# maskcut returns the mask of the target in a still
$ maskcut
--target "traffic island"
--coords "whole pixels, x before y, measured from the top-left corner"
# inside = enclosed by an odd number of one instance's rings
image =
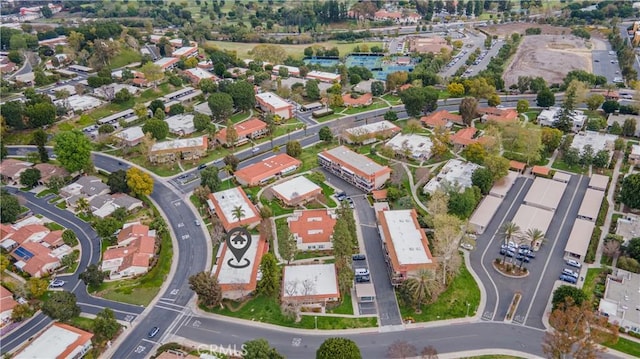
[[[522,268],[514,263],[506,262],[500,258],[496,258],[493,264],[493,268],[502,275],[511,278],[524,278],[529,276],[529,272],[526,268]]]
[[[516,292],[512,300],[507,315],[506,313],[505,322],[512,322],[513,318],[514,315],[516,311],[521,300],[522,296],[520,292]]]

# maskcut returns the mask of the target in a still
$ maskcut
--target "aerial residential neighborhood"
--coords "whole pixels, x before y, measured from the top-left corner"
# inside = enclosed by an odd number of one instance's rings
[[[640,2],[616,0],[553,0],[267,1],[223,0],[64,1],[0,0],[0,355],[15,358],[519,358],[640,358],[640,89]]]

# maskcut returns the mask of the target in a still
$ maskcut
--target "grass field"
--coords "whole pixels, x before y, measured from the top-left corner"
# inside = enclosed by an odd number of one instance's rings
[[[115,58],[113,58],[110,64],[111,68],[116,69],[140,61],[142,57],[140,52],[134,50],[129,48],[123,48]]]
[[[315,321],[314,316],[302,316],[300,322],[295,322],[293,318],[284,315],[277,300],[260,296],[258,296],[245,303],[238,309],[238,303],[232,302],[226,302],[227,306],[223,309],[217,308],[201,308],[207,311],[233,317],[288,327],[310,329],[315,329]],[[373,327],[377,325],[377,318],[373,317],[359,318],[353,318],[331,317],[319,316],[317,319],[317,328],[325,330],[332,329],[341,329],[354,328]],[[236,307],[236,309],[228,309],[231,307]]]
[[[302,58],[303,56],[304,49],[310,46],[322,46],[326,48],[330,48],[337,47],[341,56],[343,56],[351,52],[355,46],[366,44],[370,48],[373,46],[378,46],[382,47],[382,42],[354,42],[350,43],[334,41],[328,41],[324,42],[319,42],[311,44],[289,45],[281,45],[290,56],[297,58]],[[236,52],[239,58],[251,58],[249,51],[259,44],[253,43],[244,43],[220,41],[207,41],[207,44],[215,46],[219,48]]]
[[[624,338],[619,338],[617,343],[612,345],[612,344],[605,343],[604,345],[610,348],[630,355],[639,359],[640,355],[640,343]]]
[[[422,305],[422,313],[417,313],[411,308],[400,306],[401,314],[403,318],[411,317],[417,322],[424,322],[466,317],[468,307],[468,316],[474,316],[480,301],[480,292],[477,284],[474,279],[466,268],[463,262],[458,275],[449,286],[438,298],[435,302],[427,305]]]

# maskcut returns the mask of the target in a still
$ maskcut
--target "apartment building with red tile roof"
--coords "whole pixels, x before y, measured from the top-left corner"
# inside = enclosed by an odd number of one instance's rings
[[[313,209],[309,210],[296,210],[293,215],[288,217],[287,220],[290,232],[296,241],[298,250],[325,250],[333,248],[332,237],[335,224],[337,220],[337,216],[334,210],[330,209]]]
[[[387,166],[383,166],[363,155],[357,153],[344,146],[338,146],[338,147],[318,153],[318,161],[319,165],[344,180],[365,191],[370,192],[373,190],[381,188],[390,177],[391,169]]]
[[[502,109],[494,107],[485,107],[483,108],[478,108],[478,112],[482,118],[482,122],[492,121],[500,123],[504,123],[517,121],[518,115],[516,109]]]
[[[252,118],[252,119],[233,125],[237,133],[237,140],[235,141],[235,145],[241,145],[247,142],[252,139],[256,139],[266,135],[268,131],[266,123],[256,118]],[[227,142],[227,129],[223,127],[216,136],[216,140],[221,144],[225,146],[231,146],[231,144]]]
[[[453,135],[450,139],[454,146],[461,148],[465,147],[478,141],[474,137],[477,132],[477,129],[473,127],[468,127],[460,130]]]
[[[276,115],[280,116],[284,120],[290,119],[293,115],[294,107],[293,105],[274,93],[270,92],[264,92],[255,95],[257,105],[259,106],[262,111]]]
[[[258,273],[262,256],[268,252],[269,248],[266,236],[262,234],[252,236],[252,240],[243,256],[243,260],[250,262],[247,267],[233,266],[233,264],[239,264],[231,251],[224,241],[219,249],[215,259],[217,264],[215,267],[215,275],[222,290],[222,294],[223,298],[234,299],[240,299],[245,297],[255,291],[258,279]]]
[[[391,270],[392,284],[397,285],[401,284],[405,280],[415,275],[421,270],[436,270],[437,264],[430,251],[427,237],[424,230],[419,225],[415,209],[409,210],[395,210],[381,211],[377,213],[378,221],[383,242],[384,252]]]
[[[252,226],[258,224],[261,219],[258,210],[247,196],[241,186],[236,187],[209,194],[207,202],[210,213],[214,214],[221,220],[223,228],[227,231],[240,226]],[[236,208],[240,207],[243,214],[240,219],[236,217]]]
[[[270,188],[273,194],[285,204],[292,207],[311,201],[321,194],[322,188],[305,177],[303,176],[298,176],[294,178],[280,183]]]
[[[297,303],[308,307],[323,308],[327,303],[336,302],[340,300],[340,293],[338,285],[337,274],[336,268],[334,263],[328,263],[326,264],[318,264],[288,265],[284,267],[282,279],[281,300],[285,303]]]
[[[454,123],[460,125],[464,125],[463,121],[461,116],[457,114],[453,114],[448,111],[444,110],[439,110],[421,118],[420,120],[423,124],[425,126],[433,128],[438,127],[449,127],[450,123]]]
[[[238,170],[233,174],[240,185],[247,186],[255,186],[263,184],[274,178],[282,176],[292,172],[298,169],[302,163],[301,161],[284,153],[282,153],[267,158],[261,161]]]

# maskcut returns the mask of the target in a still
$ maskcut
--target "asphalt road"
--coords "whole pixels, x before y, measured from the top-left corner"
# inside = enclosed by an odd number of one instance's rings
[[[149,355],[151,349],[155,343],[147,340],[147,334],[150,329],[156,326],[161,329],[155,340],[161,340],[168,330],[168,326],[189,313],[184,308],[193,295],[188,283],[188,278],[192,275],[207,269],[207,253],[212,250],[203,232],[203,227],[194,224],[199,218],[184,201],[182,196],[160,180],[155,180],[154,191],[150,197],[164,214],[164,218],[168,221],[169,230],[175,235],[173,260],[177,261],[174,276],[170,279],[165,291],[159,295],[159,300],[146,311],[138,320],[138,324],[129,334],[114,354],[113,358],[143,358]],[[94,154],[94,163],[96,167],[109,171],[114,171],[120,169],[117,159],[99,154]]]
[[[360,249],[366,253],[368,267],[376,295],[377,310],[381,326],[385,326],[402,325],[402,320],[400,314],[398,305],[393,287],[390,281],[388,269],[383,252],[382,241],[377,228],[377,223],[374,210],[363,192],[340,178],[325,170],[323,170],[328,182],[341,190],[353,199],[356,212],[365,248]]]
[[[51,197],[38,198],[31,192],[21,192],[14,188],[8,188],[10,192],[15,193],[27,201],[26,206],[35,214],[40,214],[76,233],[82,249],[78,269],[86,268],[89,264],[98,262],[101,255],[100,239],[91,226],[68,211],[60,209],[46,202]],[[143,311],[143,307],[123,303],[115,302],[92,296],[87,293],[86,287],[78,277],[82,270],[78,270],[75,274],[58,276],[66,282],[62,289],[72,292],[76,295],[78,305],[81,307],[82,312],[90,314],[96,314],[104,308],[112,308],[117,319],[125,321],[132,321]],[[27,325],[22,329],[13,331],[2,339],[2,352],[10,351],[23,342],[22,338],[28,338],[36,334],[41,327],[37,325]],[[38,315],[29,322],[40,322],[44,325],[52,321],[44,315]],[[10,154],[15,154],[15,148],[10,148]]]

